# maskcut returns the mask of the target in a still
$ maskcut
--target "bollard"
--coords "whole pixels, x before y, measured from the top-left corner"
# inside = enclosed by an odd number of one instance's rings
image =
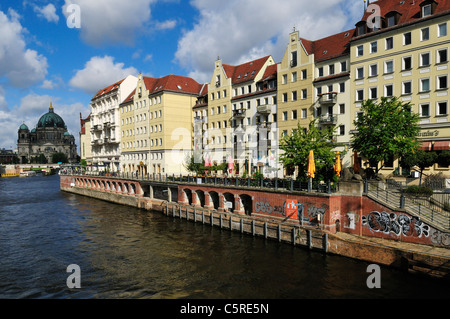
[[[312,249],[312,239],[311,230],[307,230],[307,240],[309,249]]]
[[[267,222],[264,222],[264,238],[268,239],[267,238],[267,232],[268,234],[267,227]]]
[[[281,241],[281,224],[279,224],[278,227],[278,239],[280,243]]]
[[[328,235],[329,234],[325,233],[323,239],[323,248],[325,252],[328,252]]]
[[[243,220],[241,217],[240,222],[240,232],[243,233]]]
[[[252,235],[255,236],[255,220],[252,220]]]

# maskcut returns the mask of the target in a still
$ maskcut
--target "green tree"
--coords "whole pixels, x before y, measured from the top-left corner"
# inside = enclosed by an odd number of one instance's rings
[[[333,170],[333,166],[336,153],[332,150],[336,145],[332,140],[336,130],[336,127],[320,128],[316,125],[317,120],[314,120],[309,123],[309,127],[305,129],[298,124],[298,128],[292,131],[291,134],[284,136],[280,144],[280,149],[285,152],[280,157],[280,162],[286,167],[298,167],[299,177],[306,177],[308,162],[309,151],[313,149],[315,162],[316,171],[328,171]]]
[[[450,164],[450,151],[444,151],[440,152],[437,158],[437,161],[436,161],[440,166],[444,167],[448,167]]]
[[[52,161],[53,163],[57,163],[61,162],[64,163],[68,163],[68,159],[67,155],[61,152],[57,152],[52,155]]]
[[[385,162],[392,158],[399,158],[407,154],[417,152],[419,143],[417,137],[420,130],[418,123],[419,119],[418,114],[412,112],[412,107],[410,103],[404,103],[395,97],[391,98],[382,97],[379,103],[373,100],[367,100],[362,103],[361,109],[362,113],[357,118],[354,122],[355,130],[352,134],[351,143],[353,149],[357,151],[364,157],[368,159],[371,167],[375,169],[376,175],[383,166]]]
[[[199,160],[201,158],[196,155],[192,154],[186,156],[184,165],[185,169],[189,172],[200,174],[203,174],[205,170],[205,160],[203,159]]]
[[[409,168],[416,166],[420,169],[420,175],[419,186],[421,186],[422,182],[423,171],[437,162],[438,156],[436,152],[431,152],[420,150],[415,151],[417,152],[407,154],[402,157],[400,161],[400,164],[402,167]]]

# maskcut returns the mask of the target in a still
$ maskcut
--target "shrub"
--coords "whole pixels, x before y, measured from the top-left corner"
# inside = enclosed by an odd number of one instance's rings
[[[405,189],[405,193],[412,195],[421,196],[431,196],[433,193],[433,189],[429,187],[415,186],[409,186],[409,187]]]

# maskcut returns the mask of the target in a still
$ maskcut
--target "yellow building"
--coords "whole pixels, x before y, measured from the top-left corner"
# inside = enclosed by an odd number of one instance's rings
[[[135,150],[135,146],[136,138],[135,140],[134,113],[134,101],[135,89],[120,105],[120,117],[121,151],[120,161],[121,165],[121,172],[125,173],[129,173],[136,172],[140,167]]]
[[[448,92],[448,51],[450,40],[448,33],[448,23],[450,15],[450,1],[437,0],[413,1],[402,1],[380,0],[371,3],[361,20],[356,25],[356,30],[350,46],[351,72],[351,97],[354,107],[351,113],[353,123],[360,109],[363,100],[394,96],[413,105],[413,111],[420,115],[422,149],[440,151],[450,149],[449,99]],[[380,173],[386,174],[400,174],[401,170],[396,159],[392,159]],[[448,167],[442,168],[435,164],[434,171],[448,171]]]

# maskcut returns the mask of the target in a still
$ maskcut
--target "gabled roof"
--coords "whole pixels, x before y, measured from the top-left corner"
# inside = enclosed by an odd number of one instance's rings
[[[271,79],[276,79],[277,77],[277,64],[274,64],[267,67],[263,76],[261,80],[261,81],[265,81]]]
[[[308,55],[314,54],[315,62],[319,62],[349,54],[349,44],[354,34],[355,28],[350,30],[344,31],[318,40],[312,41],[302,38],[300,40]]]
[[[93,100],[118,89],[120,85],[125,79],[123,79],[103,89],[99,90],[95,96],[91,99]]]
[[[133,102],[135,93],[136,91],[136,89],[134,89],[130,94],[121,104],[122,106],[122,104],[126,104],[132,102]]]
[[[268,56],[255,60],[242,64],[235,66],[224,64],[222,65],[227,77],[232,79],[232,84],[236,84],[245,82],[253,80],[266,62],[271,56]]]
[[[383,30],[397,27],[417,22],[423,19],[428,19],[440,14],[450,13],[450,1],[446,0],[427,0],[423,1],[419,0],[411,1],[413,0],[380,0],[369,3],[379,6],[381,17],[385,18],[388,13],[395,12],[398,14],[398,20],[395,26],[382,29]],[[433,3],[436,5],[435,10],[431,16],[426,17],[422,17],[421,10],[421,6],[429,3]],[[366,22],[373,13],[366,10],[361,20],[357,23]],[[362,35],[360,36],[362,37],[368,34]],[[371,32],[370,34],[375,32]]]

